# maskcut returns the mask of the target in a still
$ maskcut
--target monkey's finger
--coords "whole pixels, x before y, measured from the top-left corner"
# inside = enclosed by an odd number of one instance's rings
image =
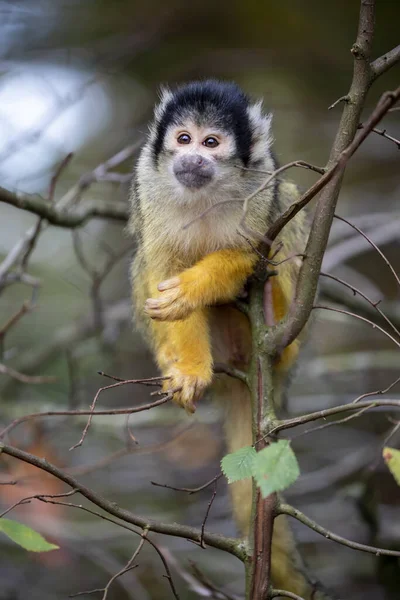
[[[172,321],[181,319],[185,313],[182,311],[173,310],[168,308],[145,308],[145,314],[154,320],[165,321]]]
[[[180,285],[180,281],[179,277],[175,277],[168,280],[166,280],[160,283],[157,287],[159,291],[163,291],[178,287]]]
[[[151,318],[154,319],[161,320],[162,318],[163,313],[161,310],[157,309],[153,309],[145,307],[145,314]]]
[[[159,315],[158,315],[147,312],[146,314],[153,320],[156,321],[161,321],[168,320],[161,317],[163,316]]]
[[[165,305],[165,301],[158,299],[148,298],[145,303],[145,308],[157,308],[163,305]]]
[[[164,292],[161,297],[155,298],[148,298],[146,301],[146,305],[153,307],[158,307],[167,306],[171,303],[175,301],[180,295],[180,287],[172,289],[171,288]]]
[[[148,299],[145,304],[145,310],[156,310],[163,309],[168,307],[173,303],[174,299],[169,297],[165,298],[159,299]]]

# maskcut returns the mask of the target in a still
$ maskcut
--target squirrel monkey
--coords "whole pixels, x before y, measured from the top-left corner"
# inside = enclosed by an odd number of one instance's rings
[[[252,273],[259,258],[255,249],[268,227],[298,196],[295,185],[276,180],[250,201],[246,215],[246,237],[239,231],[244,199],[257,189],[277,164],[271,150],[271,116],[263,114],[261,102],[252,104],[238,86],[232,83],[211,80],[189,83],[173,91],[163,90],[146,143],[138,161],[131,192],[131,216],[129,228],[137,237],[138,247],[132,266],[133,299],[136,317],[152,347],[160,370],[169,379],[164,382],[164,389],[176,390],[172,398],[191,414],[213,379],[213,362],[219,361],[245,370],[250,358],[251,334],[247,318],[232,304]],[[217,383],[217,395],[225,400],[227,445],[230,452],[252,443],[250,395],[244,382],[225,376],[216,376],[223,384]],[[274,585],[309,598],[311,594],[309,583],[286,549],[293,543],[283,516],[275,521],[272,560],[272,574]],[[272,278],[272,304],[276,321],[283,318],[293,298],[299,262],[292,258],[278,267],[278,275]],[[275,245],[284,242],[278,259],[303,252],[306,240],[303,214],[299,213],[285,228]],[[248,531],[251,507],[251,481],[232,484],[235,517],[243,535]],[[276,369],[277,386],[297,356],[298,344],[296,339],[284,352]]]

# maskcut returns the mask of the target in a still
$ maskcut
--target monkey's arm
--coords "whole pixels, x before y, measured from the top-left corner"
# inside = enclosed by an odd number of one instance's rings
[[[207,313],[207,309],[196,309],[185,320],[174,322],[153,322],[155,340],[158,346],[156,350],[157,359],[164,375],[170,378],[163,384],[163,389],[167,391],[172,389],[176,390],[173,397],[175,401],[189,412],[195,412],[195,404],[203,394],[206,387],[212,382],[212,360]],[[160,327],[164,327],[164,334],[159,340]],[[164,365],[161,364],[164,358]]]
[[[183,319],[197,309],[220,302],[226,302],[234,299],[251,273],[258,258],[256,254],[242,249],[225,249],[207,255],[192,267],[185,270],[177,276],[158,284],[158,289],[161,293],[159,297],[147,299],[145,306],[145,311],[152,319],[173,321]]]
[[[194,310],[185,320],[175,322],[147,319],[147,334],[152,346],[158,364],[163,376],[168,377],[163,386],[164,391],[175,390],[173,397],[174,401],[189,412],[195,412],[195,402],[199,400],[207,386],[211,383],[212,375],[212,360],[207,307]],[[140,280],[135,279],[136,287],[135,301],[138,312],[142,310],[147,295],[158,297],[157,285],[163,278],[163,270],[150,273],[143,268]]]

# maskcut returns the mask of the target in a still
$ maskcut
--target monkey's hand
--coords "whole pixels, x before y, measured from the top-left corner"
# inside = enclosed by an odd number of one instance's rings
[[[186,318],[196,307],[191,305],[187,292],[185,295],[184,284],[182,281],[182,275],[162,282],[157,286],[161,294],[158,298],[148,298],[145,304],[145,311],[148,316],[155,320],[168,321],[180,320]]]
[[[159,297],[148,299],[145,304],[145,313],[153,319],[165,321],[172,321],[184,319],[197,309],[220,302],[226,302],[234,299],[252,271],[257,258],[254,254],[242,249],[229,249],[215,252],[206,256],[192,267],[183,271],[180,275],[160,283],[157,288],[161,293]]]
[[[178,365],[170,369],[167,375],[170,378],[163,383],[163,391],[167,392],[171,390],[178,390],[173,392],[173,400],[182,407],[189,413],[194,413],[196,409],[195,404],[202,396],[206,388],[210,383],[212,378],[212,373],[211,369],[204,369],[204,372],[194,372],[193,367],[187,368],[183,365]]]

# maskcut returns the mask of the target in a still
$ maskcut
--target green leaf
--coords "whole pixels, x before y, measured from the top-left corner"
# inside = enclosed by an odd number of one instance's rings
[[[291,448],[289,440],[281,440],[272,444],[257,453],[252,463],[252,473],[259,488],[264,498],[273,493],[285,489],[295,482],[300,473],[296,457]]]
[[[227,455],[222,459],[221,464],[222,470],[228,480],[228,483],[232,483],[252,476],[252,463],[257,454],[255,450],[252,446],[247,446],[242,448],[241,448],[235,452]]]
[[[27,550],[37,552],[44,552],[56,549],[60,548],[59,547],[46,541],[40,534],[27,526],[12,520],[1,518],[0,521],[0,530],[12,540]]]
[[[384,460],[396,481],[400,487],[400,450],[395,449],[390,447],[385,447],[383,450],[383,456]]]

